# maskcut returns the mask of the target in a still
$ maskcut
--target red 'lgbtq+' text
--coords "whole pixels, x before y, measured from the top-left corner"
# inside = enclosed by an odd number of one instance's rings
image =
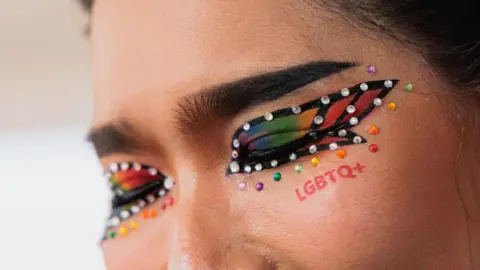
[[[303,195],[301,189],[297,188],[295,190],[298,200],[301,202],[305,200],[310,196],[313,196],[317,191],[321,191],[323,189],[330,183],[337,183],[337,180],[344,179],[357,179],[357,173],[363,173],[366,167],[358,163],[352,167],[348,165],[342,165],[335,169],[332,169],[326,172],[321,175],[317,176],[312,180],[307,180],[303,185],[303,190],[304,194]]]

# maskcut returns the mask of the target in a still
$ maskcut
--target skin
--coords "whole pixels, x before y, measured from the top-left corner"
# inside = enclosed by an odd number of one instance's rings
[[[474,260],[479,254],[473,243],[479,242],[477,222],[468,222],[467,213],[474,219],[479,217],[475,189],[480,186],[471,169],[474,165],[473,150],[464,151],[455,167],[458,150],[465,146],[477,147],[464,134],[452,99],[444,93],[452,90],[417,54],[390,39],[348,24],[338,15],[306,4],[269,0],[219,1],[172,0],[156,1],[99,0],[93,10],[91,40],[94,73],[95,105],[94,129],[127,118],[137,129],[150,136],[148,149],[131,153],[117,153],[100,158],[106,168],[110,162],[135,161],[152,165],[176,180],[176,186],[171,194],[176,203],[166,211],[161,211],[162,200],[157,201],[152,207],[161,213],[157,218],[147,222],[136,216],[130,219],[138,221],[140,228],[127,236],[102,243],[106,263],[109,269],[439,269],[474,269]],[[239,174],[225,181],[224,173],[229,161],[231,138],[235,130],[245,122],[266,112],[302,103],[362,81],[399,78],[400,83],[386,98],[397,103],[397,112],[379,108],[353,130],[380,146],[380,151],[374,155],[368,151],[368,144],[344,147],[348,155],[343,161],[328,151],[319,153],[320,165],[314,169],[309,163],[312,157],[301,158],[304,169],[301,174],[294,172],[292,163],[279,168],[283,178],[278,184],[272,180],[273,170],[256,173],[247,178]],[[353,61],[362,65],[308,86],[288,96],[253,108],[232,118],[202,123],[193,131],[178,128],[179,103],[187,96],[217,84],[316,60]],[[329,185],[306,200],[300,202],[295,193],[296,188],[302,189],[305,181],[344,164],[353,165],[358,162],[367,167],[355,180],[342,180]],[[364,131],[372,124],[379,126],[382,132],[374,137]],[[366,74],[364,67],[369,64],[377,66],[377,75]],[[239,191],[236,183],[243,180],[249,183],[249,191]],[[265,190],[259,193],[252,188],[257,181],[265,182]],[[403,84],[413,82],[414,93],[403,92]]]

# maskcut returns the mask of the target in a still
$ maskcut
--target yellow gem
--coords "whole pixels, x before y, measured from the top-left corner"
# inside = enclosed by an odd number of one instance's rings
[[[396,104],[393,102],[389,102],[387,105],[387,107],[388,109],[393,111],[396,110]]]
[[[315,167],[320,163],[318,162],[320,162],[318,158],[313,158],[311,161],[312,166]]]
[[[122,235],[126,235],[128,233],[128,229],[125,227],[121,227],[119,230],[120,234]]]
[[[134,230],[137,229],[138,225],[137,222],[131,222],[130,224],[130,228]]]

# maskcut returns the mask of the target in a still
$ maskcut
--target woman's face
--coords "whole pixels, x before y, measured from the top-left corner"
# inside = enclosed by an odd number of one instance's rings
[[[133,163],[113,169],[111,182],[115,188],[123,188],[116,196],[115,210],[121,219],[111,222],[102,246],[109,269],[382,269],[388,268],[403,269],[444,267],[468,255],[454,250],[468,242],[464,232],[465,220],[454,182],[454,164],[460,133],[445,98],[437,96],[443,85],[427,78],[429,71],[421,59],[387,38],[347,23],[347,18],[301,1],[256,0],[228,1],[213,0],[209,1],[178,0],[152,1],[101,0],[96,3],[92,19],[92,44],[96,106],[92,137],[105,169],[112,163],[136,162],[144,166],[134,168]],[[345,120],[356,113],[359,124]],[[413,83],[413,92],[403,90],[406,83]],[[348,104],[353,104],[357,112],[347,113]],[[298,153],[298,158],[292,161],[288,159],[291,153]],[[367,65],[373,65],[377,72],[367,72]],[[327,95],[332,99],[325,105],[321,98]],[[333,142],[337,142],[339,149],[328,150]],[[300,112],[291,106],[306,104]],[[342,130],[349,134],[345,138],[337,134]],[[384,80],[391,80],[391,87],[385,87]],[[362,97],[366,97],[363,104],[354,103]],[[359,115],[375,104],[373,111]],[[250,173],[244,173],[248,164],[252,164]],[[342,88],[349,88],[350,94],[341,93]],[[358,84],[367,82],[368,91]],[[143,198],[147,205],[137,205]]]

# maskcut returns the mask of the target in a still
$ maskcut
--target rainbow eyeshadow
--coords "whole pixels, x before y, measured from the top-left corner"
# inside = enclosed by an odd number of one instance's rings
[[[337,150],[340,146],[364,143],[368,141],[351,130],[376,107],[383,105],[383,98],[394,88],[399,80],[383,80],[361,83],[349,88],[344,88],[334,93],[298,106],[290,107],[267,113],[248,122],[238,129],[233,136],[231,160],[226,174],[248,173],[274,168],[290,162],[300,157],[313,154],[325,150]]]

